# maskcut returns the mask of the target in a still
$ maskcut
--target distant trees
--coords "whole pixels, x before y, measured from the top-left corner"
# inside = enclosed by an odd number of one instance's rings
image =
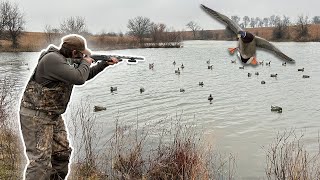
[[[143,43],[146,36],[146,35],[150,33],[151,23],[150,19],[146,17],[139,16],[132,19],[129,19],[127,26],[130,31],[129,30],[129,34],[130,34],[138,38],[139,42],[139,43]]]
[[[231,20],[238,24],[239,24],[240,20],[241,20],[240,17],[239,17],[235,15],[233,16],[231,16]]]
[[[316,24],[320,24],[320,16],[314,16],[312,20],[313,23]]]
[[[86,25],[85,18],[80,16],[71,16],[60,23],[60,32],[64,34],[81,34],[83,35],[88,33],[87,28],[86,30]]]
[[[288,39],[290,36],[289,32],[289,28],[290,22],[289,17],[284,16],[282,20],[281,18],[277,16],[274,18],[275,28],[273,30],[273,39]]]
[[[12,3],[8,1],[3,1],[5,2],[0,2],[0,18],[1,16],[0,24],[1,22],[0,29],[0,37],[4,35],[5,33],[3,32],[8,32],[8,35],[12,42],[12,47],[16,49],[19,45],[19,44],[18,40],[21,35],[23,30],[24,30],[24,26],[25,22],[23,13],[20,10],[17,4],[12,4]]]
[[[248,16],[244,16],[243,19],[243,24],[244,28],[246,28],[250,21],[250,18]]]
[[[165,24],[161,23],[155,24],[157,23],[151,23],[150,28],[150,34],[153,42],[158,43],[161,39],[162,41],[165,32],[167,28]]]
[[[60,30],[56,28],[54,28],[50,25],[45,25],[44,32],[46,39],[47,42],[50,43],[56,43],[56,41],[58,38],[59,36],[60,38]]]
[[[297,39],[302,40],[303,40],[309,37],[309,32],[308,28],[309,24],[308,16],[305,16],[305,18],[303,15],[299,16],[298,15],[298,20],[296,25]]]
[[[196,35],[197,31],[201,30],[200,29],[200,26],[196,23],[194,21],[191,21],[185,25],[190,29],[191,29],[191,30],[193,34],[193,38],[196,39]]]

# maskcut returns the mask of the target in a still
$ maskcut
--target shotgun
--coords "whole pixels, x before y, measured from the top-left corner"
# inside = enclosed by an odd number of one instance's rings
[[[123,59],[126,59],[128,63],[137,63],[137,61],[144,61],[144,58],[142,57],[129,56],[119,55],[110,55],[98,54],[94,54],[90,56],[95,62],[100,61],[110,61],[112,56],[113,57],[114,57],[118,59],[120,63]]]

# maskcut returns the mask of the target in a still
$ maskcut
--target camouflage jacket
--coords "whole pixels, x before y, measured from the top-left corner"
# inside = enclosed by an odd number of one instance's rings
[[[69,84],[62,82],[56,83],[54,87],[47,87],[43,84],[37,83],[34,78],[36,69],[35,69],[25,89],[21,102],[21,106],[30,109],[42,111],[55,114],[60,114],[64,113],[67,107],[71,94],[73,88],[73,84]],[[51,48],[47,51],[42,53],[39,59],[40,63],[41,58],[48,53],[59,50]]]

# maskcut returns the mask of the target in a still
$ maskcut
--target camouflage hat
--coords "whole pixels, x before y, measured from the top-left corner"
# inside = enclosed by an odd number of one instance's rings
[[[91,55],[91,53],[89,49],[87,49],[86,45],[86,41],[83,37],[78,35],[72,34],[73,35],[68,35],[62,38],[62,46],[66,48],[71,50],[75,50],[79,51],[84,54],[87,55]]]

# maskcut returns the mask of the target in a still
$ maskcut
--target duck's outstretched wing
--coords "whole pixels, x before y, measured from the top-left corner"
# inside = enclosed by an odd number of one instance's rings
[[[272,52],[283,59],[292,63],[296,62],[295,61],[295,60],[287,56],[287,55],[282,52],[275,46],[268,41],[260,37],[256,36],[255,35],[256,46],[260,48],[266,49]]]
[[[201,8],[206,12],[212,17],[218,20],[226,25],[236,34],[240,31],[242,31],[242,28],[236,23],[226,16],[217,12],[218,11],[215,11],[207,7],[202,4],[201,3]]]

